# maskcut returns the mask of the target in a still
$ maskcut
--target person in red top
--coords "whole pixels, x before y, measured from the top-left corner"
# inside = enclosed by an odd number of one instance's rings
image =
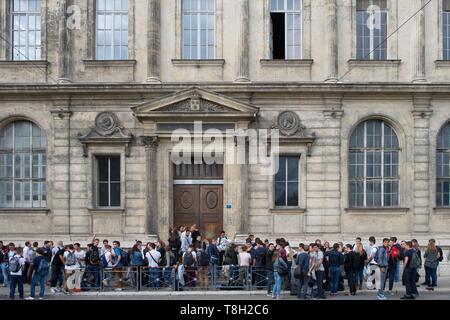
[[[398,243],[397,242],[397,238],[395,237],[391,237],[390,240],[388,251],[388,263],[387,274],[386,279],[389,279],[389,293],[394,296],[393,287],[394,285],[395,275],[397,271],[397,267],[399,262],[400,254],[400,247]]]

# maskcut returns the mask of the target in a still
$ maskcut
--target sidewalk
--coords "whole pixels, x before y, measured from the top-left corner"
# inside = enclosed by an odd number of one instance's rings
[[[260,297],[264,297],[268,294],[266,290],[256,290],[252,291],[240,290],[203,290],[169,291],[166,289],[163,291],[152,291],[148,290],[139,292],[131,290],[118,292],[114,291],[94,292],[87,292],[75,293],[68,295],[60,294],[50,294],[50,288],[46,288],[46,295],[55,299],[71,299],[95,297],[101,298],[104,297],[154,297],[160,299],[175,297],[186,297],[188,300],[191,297],[218,297],[222,296],[226,299],[240,299]],[[420,294],[424,293],[428,296],[447,294],[450,300],[450,277],[438,278],[438,287],[432,292],[428,291],[425,286],[420,286],[418,290]],[[363,296],[376,296],[376,290],[362,289],[357,292]],[[406,288],[397,282],[394,287],[394,292],[399,296],[403,294]],[[9,288],[0,287],[0,300],[8,299]],[[30,285],[24,285],[25,297],[29,295]],[[347,291],[338,293],[343,298]],[[286,291],[284,295],[289,297],[290,293]],[[348,299],[358,300],[358,297],[352,297]],[[424,279],[421,276],[421,283]],[[345,283],[347,290],[347,281]]]

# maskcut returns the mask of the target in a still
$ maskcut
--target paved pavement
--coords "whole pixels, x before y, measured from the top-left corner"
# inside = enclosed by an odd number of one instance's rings
[[[133,291],[111,292],[87,292],[68,294],[58,293],[53,295],[47,288],[45,300],[143,300],[243,300],[272,300],[266,294],[265,290],[251,291],[184,291],[180,292],[172,291],[162,291],[158,292],[146,291],[137,292]],[[416,300],[450,300],[450,277],[438,278],[438,288],[431,292],[426,290],[424,285],[419,288],[419,296]],[[340,292],[337,297],[327,297],[331,300],[376,300],[376,290],[362,290],[357,292],[357,296],[350,296],[345,292]],[[405,294],[405,287],[397,283],[394,288],[394,295],[387,294],[388,300],[398,300]],[[0,288],[0,300],[4,300],[8,299],[9,288]],[[296,300],[296,296],[291,296],[288,292],[284,292],[282,296],[282,300]],[[29,296],[29,286],[25,284],[25,297]]]

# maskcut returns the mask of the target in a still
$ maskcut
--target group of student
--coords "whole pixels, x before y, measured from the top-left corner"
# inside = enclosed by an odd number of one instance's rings
[[[167,245],[161,240],[154,243],[137,241],[130,250],[122,249],[119,241],[114,241],[111,246],[106,238],[102,244],[95,236],[84,251],[79,243],[65,245],[60,240],[56,245],[51,241],[45,241],[41,248],[37,242],[26,242],[24,247],[16,247],[13,242],[5,245],[0,241],[1,282],[4,287],[10,286],[9,299],[14,300],[17,286],[20,300],[24,298],[24,283],[31,284],[29,300],[35,299],[35,289],[39,286],[39,298],[44,299],[46,283],[50,282],[51,292],[55,294],[61,292],[69,294],[87,287],[95,289],[115,283],[115,290],[122,291],[127,277],[127,270],[134,269],[138,276],[132,277],[132,283],[139,289],[143,286],[151,288],[170,287],[173,282],[178,290],[196,286],[207,288],[216,281],[217,272],[228,277],[230,285],[247,286],[250,282],[257,288],[267,288],[268,295],[280,300],[283,288],[292,291],[301,299],[324,299],[326,290],[332,298],[344,289],[344,279],[348,282],[349,295],[353,295],[365,285],[369,289],[377,289],[377,299],[386,300],[385,288],[388,283],[389,294],[393,295],[394,283],[401,279],[406,288],[406,292],[402,299],[414,299],[418,296],[417,285],[420,267],[425,266],[425,287],[431,291],[437,286],[437,269],[444,256],[442,250],[431,238],[424,253],[420,249],[417,240],[397,242],[397,237],[385,238],[380,246],[374,237],[369,237],[369,243],[365,245],[357,237],[354,244],[335,243],[332,247],[326,240],[322,245],[321,239],[308,245],[302,243],[294,250],[283,237],[271,243],[249,235],[244,245],[237,245],[227,238],[225,231],[210,242],[202,237],[196,225],[188,227],[171,228]],[[404,272],[400,278],[401,263]]]

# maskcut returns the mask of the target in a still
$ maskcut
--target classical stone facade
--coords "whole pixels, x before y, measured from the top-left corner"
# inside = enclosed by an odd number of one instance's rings
[[[283,236],[289,239],[307,241],[318,237],[331,240],[352,239],[357,235],[364,237],[392,235],[407,239],[415,237],[423,241],[434,236],[442,245],[450,245],[450,208],[436,204],[436,171],[437,137],[450,118],[450,61],[443,60],[442,1],[432,1],[418,14],[414,15],[426,2],[419,0],[389,0],[386,7],[389,12],[387,60],[357,59],[356,20],[356,0],[302,0],[301,5],[301,56],[297,59],[271,59],[270,0],[215,0],[213,56],[206,59],[185,59],[183,55],[183,23],[182,0],[128,0],[128,58],[119,60],[96,60],[95,1],[67,0],[42,0],[41,5],[41,61],[11,61],[12,48],[8,44],[12,36],[6,19],[12,10],[7,0],[0,3],[0,58],[0,131],[17,121],[30,121],[42,129],[47,140],[46,206],[42,207],[0,207],[0,238],[10,240],[57,238],[87,240],[94,234],[130,242],[136,239],[166,238],[169,227],[174,224],[174,168],[169,159],[175,143],[171,141],[169,129],[185,127],[197,121],[226,128],[281,129],[279,154],[299,157],[297,199],[298,206],[275,206],[275,177],[258,176],[259,165],[223,165],[221,218],[224,230],[238,239],[249,232],[272,239]],[[394,130],[398,140],[398,199],[390,206],[350,205],[350,139],[356,128],[366,120],[380,120]],[[97,157],[116,155],[120,160],[120,206],[98,206]],[[78,27],[70,28],[71,19],[81,19]],[[226,155],[239,152],[237,143]],[[395,30],[412,15],[411,20],[399,30]],[[78,15],[63,14],[70,8]]]

